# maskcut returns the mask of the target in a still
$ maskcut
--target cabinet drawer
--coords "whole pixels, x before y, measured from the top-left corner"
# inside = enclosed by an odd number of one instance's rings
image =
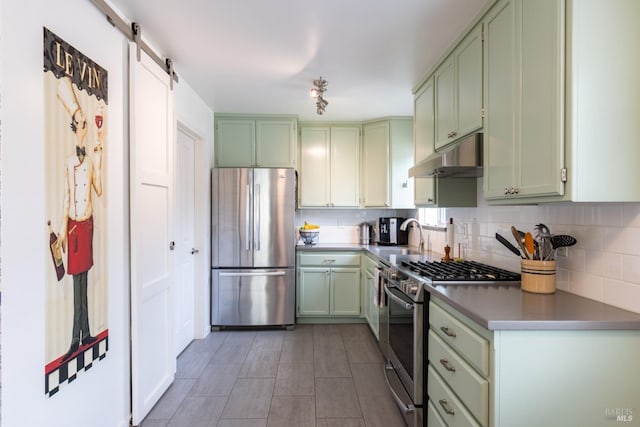
[[[321,266],[325,267],[342,266],[360,266],[360,254],[354,253],[303,253],[299,255],[299,261],[300,265],[309,266]]]
[[[448,427],[484,427],[476,421],[471,414],[462,403],[455,395],[438,374],[431,365],[429,365],[427,381],[428,385],[428,395],[436,409],[438,414],[442,417]]]
[[[438,413],[431,400],[427,401],[427,426],[432,427],[447,427],[446,423],[443,420]]]
[[[429,362],[447,383],[453,391],[462,401],[470,412],[484,425],[488,425],[488,381],[483,378],[432,330],[429,330],[428,344],[428,354]]]
[[[456,350],[473,366],[481,372],[484,376],[489,376],[489,345],[488,341],[453,316],[437,305],[431,302],[429,308],[429,322],[435,332],[448,344]]]

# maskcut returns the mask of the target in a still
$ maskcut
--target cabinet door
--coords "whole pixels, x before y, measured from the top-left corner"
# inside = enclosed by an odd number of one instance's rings
[[[361,313],[360,272],[360,268],[333,268],[331,271],[331,289],[330,294],[331,296],[330,313],[337,316],[344,315],[352,315],[359,316]]]
[[[435,150],[441,148],[453,141],[457,134],[456,120],[455,87],[454,57],[450,56],[436,71],[434,75],[435,97]]]
[[[363,207],[390,207],[390,202],[389,186],[390,178],[390,167],[389,163],[390,153],[390,142],[389,138],[390,132],[389,122],[384,122],[365,125],[363,129],[363,160],[362,164],[363,192]]]
[[[415,162],[417,163],[425,159],[433,153],[435,148],[434,140],[435,136],[434,97],[434,90],[433,79],[429,79],[416,93],[414,99],[414,152]]]
[[[461,137],[482,128],[482,107],[483,103],[482,94],[482,25],[478,25],[475,29],[470,32],[461,43],[454,53],[456,62],[455,70],[456,80],[456,100],[455,104],[457,109],[457,137]]]
[[[298,268],[299,277],[298,284],[298,315],[302,316],[307,315],[313,316],[326,315],[330,315],[330,269],[324,268]]]
[[[564,166],[564,54],[564,5],[562,1],[554,0],[538,0],[534,2],[522,1],[518,14],[520,26],[519,33],[521,42],[520,53],[520,102],[521,108],[519,120],[520,138],[520,168],[517,177],[518,197],[563,195],[564,185],[561,179],[561,171]]]
[[[259,167],[295,167],[296,151],[296,132],[294,120],[256,120],[256,165]]]
[[[331,128],[331,150],[330,199],[331,206],[340,207],[359,207],[359,203],[360,173],[359,169],[360,161],[360,149],[359,136],[360,132],[358,127]],[[318,176],[312,176],[311,179],[317,180],[322,179]]]
[[[306,127],[301,129],[300,152],[299,206],[304,207],[327,207],[330,202],[329,186],[330,180],[330,128],[326,127]]]
[[[518,161],[519,154],[516,150],[516,124],[517,106],[515,102],[516,74],[515,29],[515,6],[513,0],[503,0],[495,5],[484,20],[485,37],[484,44],[485,123],[484,130],[484,194],[487,199],[504,198],[506,189],[512,187],[515,181],[514,166]]]
[[[255,120],[231,119],[221,119],[216,121],[216,133],[215,150],[216,154],[215,163],[217,167],[252,167],[255,163]]]
[[[435,122],[434,99],[434,88],[433,81],[431,78],[416,94],[414,100],[414,127],[415,161],[417,163],[425,159],[434,152],[435,146]],[[419,206],[431,205],[435,204],[434,178],[415,178],[414,185],[414,205]]]

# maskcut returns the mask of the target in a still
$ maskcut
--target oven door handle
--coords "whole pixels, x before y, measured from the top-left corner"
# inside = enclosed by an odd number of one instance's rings
[[[388,288],[386,284],[384,286],[384,290],[390,299],[404,307],[407,310],[413,310],[414,308],[414,304],[412,303],[407,302],[393,293],[391,289]]]
[[[416,407],[412,404],[407,405],[403,402],[394,389],[391,385],[388,374],[388,372],[394,370],[392,363],[384,363],[384,373],[386,382],[389,389],[391,393],[393,398],[397,404],[397,405],[403,413],[408,415],[416,411]]]

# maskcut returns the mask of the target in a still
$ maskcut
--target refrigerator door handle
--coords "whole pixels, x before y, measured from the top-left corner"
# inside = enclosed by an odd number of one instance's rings
[[[255,222],[256,226],[256,230],[254,238],[255,251],[260,251],[261,223],[261,198],[260,185],[256,183],[254,190],[254,216],[256,216]]]
[[[284,271],[274,271],[270,272],[220,272],[218,276],[230,277],[247,276],[249,277],[254,276],[285,276],[286,272]]]
[[[251,210],[250,208],[251,204],[251,185],[247,183],[246,188],[246,204],[247,208],[245,211],[245,227],[246,243],[245,241],[246,250],[249,251],[251,250],[251,234],[250,230],[251,220],[250,214]]]

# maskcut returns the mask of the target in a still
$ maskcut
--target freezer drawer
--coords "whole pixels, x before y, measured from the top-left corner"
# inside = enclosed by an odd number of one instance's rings
[[[285,269],[248,269],[244,270],[222,269],[213,269],[212,279],[211,306],[211,321],[213,326],[256,326],[291,325],[295,323],[295,275],[293,267]]]

